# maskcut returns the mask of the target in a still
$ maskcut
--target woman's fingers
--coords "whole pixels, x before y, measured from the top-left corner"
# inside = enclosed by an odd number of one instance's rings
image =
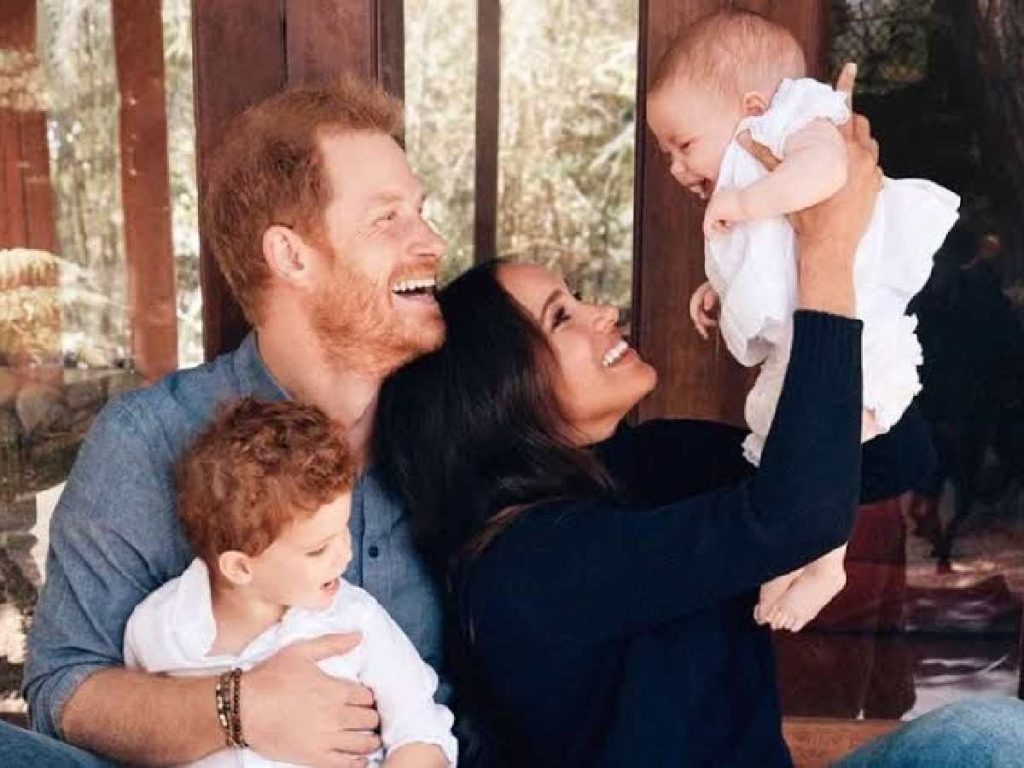
[[[741,132],[737,137],[738,143],[749,153],[753,156],[769,171],[773,170],[779,165],[780,160],[773,155],[769,148],[753,140],[749,130]]]
[[[847,106],[852,108],[852,97],[857,74],[857,64],[852,62],[847,62],[842,68],[837,79],[835,90],[844,94],[846,98]]]

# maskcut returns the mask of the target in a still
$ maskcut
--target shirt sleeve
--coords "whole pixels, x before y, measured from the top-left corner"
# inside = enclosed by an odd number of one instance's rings
[[[119,399],[108,404],[96,419],[81,448],[52,519],[46,573],[29,638],[23,686],[33,728],[50,736],[62,737],[60,723],[64,705],[85,679],[97,671],[123,665],[122,646],[125,624],[133,608],[161,582],[159,562],[167,559],[171,531],[161,529],[159,520],[173,520],[174,495],[166,467],[162,472],[156,467],[135,414]]]
[[[363,640],[367,655],[360,681],[373,690],[381,722],[381,738],[387,754],[400,746],[416,743],[434,744],[441,748],[451,766],[457,765],[457,743],[452,731],[454,719],[452,712],[444,705],[435,702],[434,696],[438,686],[438,677],[432,668],[423,661],[409,639],[378,603],[367,595],[369,603]]]
[[[604,499],[550,504],[527,512],[492,544],[493,551],[471,568],[467,586],[471,621],[502,610],[501,627],[521,625],[550,635],[553,630],[593,641],[624,636],[738,595],[809,562],[843,543],[848,537],[858,501],[860,481],[860,322],[819,313],[797,312],[792,356],[774,424],[766,442],[760,469],[749,481],[660,506],[641,508]]]

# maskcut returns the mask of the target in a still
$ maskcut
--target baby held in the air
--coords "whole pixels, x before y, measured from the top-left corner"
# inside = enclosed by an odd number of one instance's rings
[[[648,122],[662,149],[671,159],[671,173],[679,183],[708,202],[704,218],[706,282],[690,298],[690,312],[699,332],[706,337],[716,305],[721,334],[730,353],[744,366],[760,366],[759,375],[745,402],[745,416],[750,432],[743,445],[746,458],[757,465],[775,410],[789,358],[797,285],[795,235],[785,215],[812,206],[837,192],[846,181],[846,148],[838,127],[852,118],[845,95],[806,76],[803,50],[787,30],[755,14],[731,10],[717,12],[692,25],[666,58],[648,97]],[[921,387],[916,368],[922,361],[914,317],[905,315],[908,303],[921,290],[931,271],[933,255],[956,220],[960,197],[928,180],[884,180],[870,226],[857,251],[855,265],[857,315],[863,322],[863,441],[887,431],[898,421]],[[777,629],[800,630],[843,588],[845,545],[799,570],[763,585],[754,618]],[[770,172],[736,140],[746,132],[780,161]]]

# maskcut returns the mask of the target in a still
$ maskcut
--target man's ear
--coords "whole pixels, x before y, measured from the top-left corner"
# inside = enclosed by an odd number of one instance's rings
[[[276,277],[289,283],[303,282],[307,276],[308,266],[309,247],[295,231],[283,225],[272,225],[264,231],[261,244],[263,255],[271,271]]]
[[[251,583],[253,576],[253,563],[251,558],[243,552],[232,550],[219,554],[217,561],[217,566],[222,576],[235,586],[245,586]]]
[[[755,91],[751,91],[744,94],[742,101],[743,112],[747,116],[759,116],[768,110],[768,100],[760,93]]]

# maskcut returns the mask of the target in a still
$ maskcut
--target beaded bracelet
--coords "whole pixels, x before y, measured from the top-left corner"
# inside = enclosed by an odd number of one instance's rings
[[[227,747],[248,748],[242,733],[240,713],[241,683],[242,670],[235,668],[220,675],[215,688],[215,701],[218,720],[225,735],[225,742]]]

